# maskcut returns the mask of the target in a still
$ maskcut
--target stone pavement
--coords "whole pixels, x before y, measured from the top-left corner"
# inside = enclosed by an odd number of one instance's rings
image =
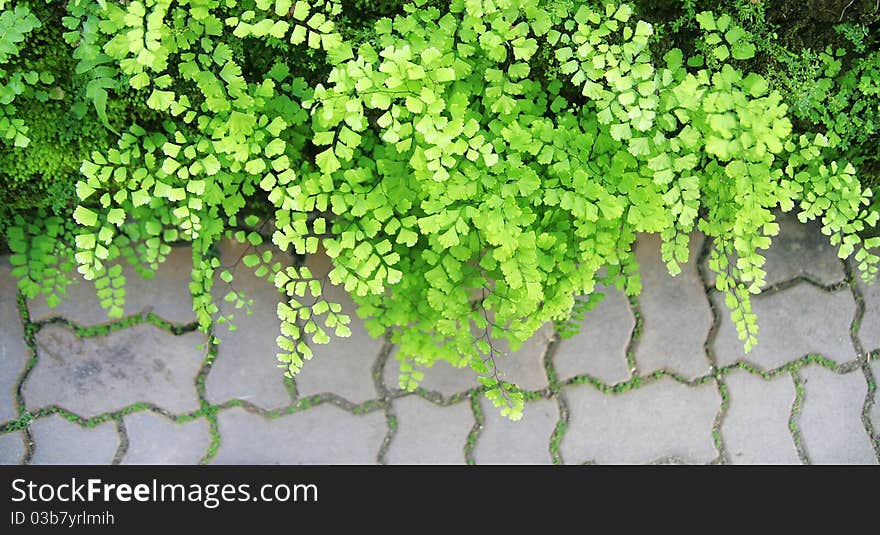
[[[238,330],[216,328],[221,344],[208,351],[205,335],[195,330],[187,288],[191,260],[188,248],[175,248],[152,282],[129,276],[127,317],[108,323],[88,283],[74,285],[60,306],[50,310],[43,300],[26,301],[14,289],[8,258],[0,258],[0,463],[138,463],[259,463],[845,463],[876,464],[880,458],[880,403],[876,381],[880,374],[880,284],[867,286],[856,280],[850,266],[839,261],[815,227],[804,227],[787,216],[767,258],[767,288],[753,300],[761,328],[758,347],[746,357],[705,263],[706,245],[700,235],[692,237],[692,261],[673,279],[664,270],[656,237],[640,237],[636,251],[643,270],[644,293],[631,300],[612,288],[585,320],[582,334],[560,341],[548,326],[501,364],[506,377],[528,389],[524,418],[509,423],[482,396],[471,373],[441,364],[427,371],[422,387],[412,394],[398,390],[396,348],[370,337],[355,317],[352,337],[319,346],[296,380],[285,380],[275,361],[275,288],[239,269],[234,285],[256,299],[252,316],[237,315]],[[242,252],[224,244],[220,254],[233,259]]]

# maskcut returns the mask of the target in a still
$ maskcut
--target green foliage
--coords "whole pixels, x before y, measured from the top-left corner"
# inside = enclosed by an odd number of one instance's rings
[[[793,111],[798,118],[821,126],[840,138],[839,147],[844,150],[867,142],[880,131],[880,50],[852,61],[848,68],[844,68],[846,49],[833,50],[829,47],[822,52],[803,51],[796,66],[801,69],[801,76],[788,78],[785,84],[794,101]]]
[[[713,240],[710,262],[747,352],[756,343],[757,323],[749,299],[764,284],[763,255],[778,230],[774,209],[797,210],[802,221],[817,219],[842,258],[854,255],[866,278],[876,274],[878,240],[858,237],[879,218],[867,206],[871,192],[859,184],[853,166],[829,157],[840,136],[795,132],[783,97],[762,75],[742,71],[759,51],[745,28],[727,14],[693,13],[698,43],[693,54],[658,42],[653,24],[637,19],[630,4],[592,4],[570,1],[457,0],[437,5],[420,0],[377,10],[355,20],[338,2],[318,0],[70,0],[63,20],[71,61],[71,112],[87,118],[113,143],[84,143],[71,219],[44,217],[35,224],[18,215],[7,231],[22,289],[29,295],[61,293],[72,256],[80,273],[94,284],[111,317],[122,315],[124,300],[123,260],[148,275],[163,262],[173,241],[191,242],[193,250],[192,296],[201,328],[234,320],[220,302],[247,313],[254,302],[234,286],[238,264],[275,284],[286,299],[278,305],[280,365],[293,375],[312,357],[312,346],[349,333],[350,318],[324,294],[328,282],[349,291],[370,332],[399,344],[400,388],[412,390],[439,360],[476,372],[488,399],[512,419],[521,416],[524,393],[504,378],[498,362],[550,321],[564,337],[575,333],[582,315],[598,302],[595,285],[615,286],[634,296],[641,288],[632,246],[638,233],[660,233],[662,256],[673,276],[688,259],[688,234],[699,229]],[[281,262],[277,252],[309,255],[324,250],[333,262],[327,274]],[[214,246],[225,237],[249,249],[234,265],[222,265]],[[262,228],[271,228],[272,249],[265,246]],[[16,27],[37,26],[17,14]]]

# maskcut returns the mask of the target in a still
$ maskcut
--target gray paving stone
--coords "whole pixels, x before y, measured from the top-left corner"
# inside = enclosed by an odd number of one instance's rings
[[[830,245],[829,238],[821,233],[821,226],[816,220],[805,224],[800,223],[795,212],[777,212],[777,218],[780,228],[779,235],[771,237],[772,244],[769,249],[760,252],[767,259],[764,267],[766,275],[764,288],[800,276],[804,276],[826,285],[842,282],[846,278],[843,266],[837,255],[836,248]],[[708,267],[708,256],[705,272],[709,284],[715,284],[715,274]]]
[[[549,451],[549,441],[559,417],[557,402],[551,400],[541,400],[526,404],[522,419],[514,422],[501,415],[500,411],[484,398],[480,399],[485,422],[474,451],[474,458],[477,464],[550,464],[552,460]]]
[[[326,345],[311,345],[314,357],[305,364],[296,377],[297,390],[301,397],[326,392],[333,392],[356,404],[378,396],[372,377],[372,368],[383,346],[383,341],[370,336],[364,326],[363,322],[356,314],[356,307],[347,292],[341,287],[328,284],[323,289],[323,293],[329,301],[341,304],[343,311],[351,317],[351,337],[341,338],[331,335],[331,342]],[[316,277],[322,276],[330,270],[329,258],[325,255],[313,255],[308,258],[307,265]]]
[[[0,465],[6,465],[19,464],[21,461],[25,452],[24,441],[24,434],[21,432],[9,432],[11,433],[0,434]]]
[[[805,398],[799,420],[799,426],[808,456],[814,464],[878,464],[869,438],[861,420],[862,411],[867,391],[867,385],[864,376],[859,369],[841,376],[819,366],[809,366],[800,372],[805,384]]]
[[[553,335],[552,325],[548,323],[540,329],[516,351],[496,358],[496,362],[502,379],[515,383],[525,390],[538,390],[548,387],[549,383],[544,366],[543,358]],[[463,392],[479,386],[476,373],[469,367],[457,368],[445,361],[438,361],[431,367],[423,370],[425,377],[419,385],[427,390],[439,393],[446,397]],[[383,378],[386,389],[395,390],[399,388],[399,379],[400,362],[396,357],[398,350],[396,346],[391,352],[385,366]],[[503,341],[498,344],[499,351],[505,351],[506,345]]]
[[[782,374],[768,381],[743,370],[735,370],[725,378],[730,393],[730,403],[721,428],[721,432],[729,457],[729,461],[734,464],[799,464],[800,460],[788,424],[792,406],[796,395],[793,382],[788,374]]]
[[[502,341],[498,348],[506,354],[496,360],[500,377],[504,380],[514,383],[526,390],[538,390],[549,387],[549,383],[544,365],[544,357],[554,334],[552,323],[548,323],[543,326],[515,352],[509,352],[506,342]]]
[[[155,273],[153,279],[145,279],[136,272],[133,267],[123,261],[123,272],[126,277],[126,299],[124,310],[126,315],[147,313],[151,312],[168,321],[181,324],[195,321],[189,287],[192,268],[192,253],[190,247],[173,247],[166,260]],[[28,307],[33,321],[38,321],[53,317],[62,317],[81,325],[95,325],[113,321],[100,306],[93,283],[84,280],[76,271],[72,275],[74,283],[67,287],[66,294],[54,309],[49,307],[42,296],[28,302]]]
[[[29,355],[30,351],[25,344],[23,327],[17,306],[17,285],[15,280],[11,275],[11,266],[7,256],[1,256],[0,261],[0,422],[18,417],[15,399],[15,387]]]
[[[525,342],[516,353],[507,353],[508,347],[505,341],[496,341],[495,345],[502,354],[496,358],[499,373],[504,379],[518,384],[525,389],[540,389],[549,385],[543,365],[543,357],[553,335],[552,326],[547,323],[530,339]],[[438,361],[428,368],[421,368],[425,375],[419,386],[429,391],[439,393],[446,397],[461,393],[479,386],[475,372],[468,366],[458,368],[445,361]],[[390,390],[399,389],[400,362],[397,358],[398,348],[394,346],[385,365],[383,379],[386,388]]]
[[[873,404],[869,416],[873,426],[876,441],[880,441],[880,387],[875,386]],[[880,384],[880,361],[874,361],[870,366],[872,371],[875,385]]]
[[[758,316],[758,343],[748,355],[744,354],[743,344],[738,338],[722,293],[713,292],[713,299],[720,314],[720,324],[714,344],[716,359],[723,366],[741,360],[747,360],[769,370],[811,353],[817,353],[841,363],[853,360],[856,356],[852,343],[849,329],[855,313],[855,302],[848,288],[830,294],[805,282],[778,292],[752,297],[753,312]]]
[[[59,405],[86,418],[139,402],[150,402],[174,413],[180,413],[198,409],[199,403],[194,384],[205,350],[197,347],[205,342],[205,335],[197,332],[176,336],[149,324],[142,324],[97,337],[80,339],[69,328],[59,325],[47,325],[38,332],[36,338],[39,360],[25,384],[23,392],[27,406],[30,410],[49,405]]]
[[[703,346],[712,322],[712,314],[697,267],[697,259],[703,239],[702,235],[693,234],[690,239],[690,259],[677,276],[671,277],[661,259],[659,235],[642,235],[637,238],[636,255],[641,268],[642,292],[638,298],[644,323],[642,335],[636,347],[635,358],[639,370],[646,374],[659,369],[671,370],[691,379],[709,372],[709,362]]]
[[[237,408],[221,411],[218,416],[219,426],[222,439],[214,464],[374,464],[387,430],[384,413],[378,411],[359,416],[351,414],[330,404],[326,404],[270,421],[259,415]]]
[[[427,390],[439,393],[446,397],[469,390],[478,386],[475,373],[469,367],[457,368],[445,361],[438,361],[431,367],[424,370],[424,378],[419,385]],[[385,365],[383,377],[385,387],[390,390],[399,389],[400,362],[396,357],[398,353],[398,348],[394,346]]]
[[[669,378],[617,395],[604,395],[589,384],[565,389],[570,413],[569,427],[561,443],[561,452],[567,465],[590,461],[602,464],[622,464],[649,463],[660,459],[672,457],[691,463],[708,463],[717,456],[710,431],[721,402],[716,386],[710,383],[694,387],[681,384]]]
[[[394,401],[394,408],[398,421],[398,428],[385,457],[388,464],[461,464],[465,462],[464,451],[467,436],[472,428],[474,420],[469,404],[465,402],[446,407],[439,406],[416,396],[408,396]]]
[[[862,279],[856,268],[854,268],[854,275],[859,289],[864,299],[864,313],[859,328],[858,335],[863,347],[864,351],[868,352],[880,349],[880,281],[875,281],[871,284],[866,284]]]
[[[111,464],[119,446],[119,439],[114,422],[108,421],[91,428],[86,428],[65,419],[58,415],[53,415],[35,421],[30,425],[35,445],[34,455],[30,464]]]
[[[124,421],[129,445],[126,453],[122,460],[123,464],[198,464],[210,445],[210,429],[207,420],[201,418],[183,423],[176,423],[156,413],[146,411],[125,416]]]
[[[280,321],[277,316],[277,303],[284,299],[272,282],[257,278],[251,270],[240,263],[233,273],[236,279],[232,283],[235,289],[253,300],[252,314],[248,315],[243,309],[236,310],[228,303],[220,310],[224,314],[233,313],[236,330],[230,332],[227,325],[218,326],[217,335],[220,339],[217,357],[206,380],[206,397],[210,402],[218,404],[234,399],[243,399],[263,408],[270,409],[290,405],[291,399],[284,382],[284,370],[278,367],[276,338],[280,335]],[[232,266],[243,254],[250,253],[247,246],[225,240],[221,245],[221,263],[225,266]],[[218,271],[213,294],[220,300],[230,290],[230,286],[220,280]],[[288,256],[285,263],[291,263]]]
[[[631,376],[626,359],[626,351],[636,323],[626,295],[615,288],[597,288],[597,292],[605,294],[605,298],[592,310],[586,313],[580,332],[571,338],[560,341],[554,359],[555,367],[561,381],[577,375],[588,374],[610,384],[625,381]]]

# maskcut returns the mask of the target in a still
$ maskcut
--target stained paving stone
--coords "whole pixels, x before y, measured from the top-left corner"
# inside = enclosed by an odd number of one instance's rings
[[[858,287],[864,300],[864,312],[859,327],[858,336],[865,352],[880,350],[880,280],[875,281],[871,284],[866,284],[862,279],[855,266],[853,270]]]
[[[374,464],[387,430],[384,413],[378,411],[359,416],[348,413],[333,405],[325,404],[305,411],[284,416],[271,421],[259,415],[237,408],[221,411],[218,416],[219,428],[222,439],[214,464]]]
[[[666,377],[658,381],[621,394],[606,395],[589,385],[565,388],[570,415],[568,429],[561,442],[560,450],[567,465],[593,461],[600,464],[624,464],[647,463],[666,458],[673,458],[692,463],[708,463],[717,456],[710,430],[721,402],[716,386],[710,383],[698,386],[687,386]]]
[[[128,449],[121,463],[125,464],[198,464],[210,445],[210,429],[207,420],[202,418],[183,423],[176,423],[156,413],[145,411],[123,417],[128,441]]]
[[[610,384],[624,381],[630,378],[630,372],[626,357],[626,352],[636,323],[626,295],[617,289],[600,287],[596,291],[606,296],[593,310],[587,312],[581,326],[581,331],[573,337],[560,341],[554,357],[554,365],[561,381],[574,376],[587,374]]]
[[[141,324],[101,336],[81,339],[65,325],[50,325],[43,327],[36,335],[38,362],[26,381],[23,392],[27,407],[31,410],[48,405],[61,406],[84,417],[90,417],[140,402],[150,402],[174,413],[180,413],[198,409],[199,403],[194,386],[195,378],[206,350],[197,348],[205,343],[205,336],[197,332],[176,336],[150,324]]]
[[[25,344],[23,326],[17,306],[17,285],[11,274],[11,267],[8,256],[1,256],[0,261],[0,422],[17,417],[17,413],[15,397],[15,389],[19,376],[24,368],[26,360],[30,356],[30,352]]]
[[[693,378],[709,373],[709,361],[704,351],[704,343],[713,320],[711,311],[697,267],[697,259],[703,240],[702,235],[692,234],[690,241],[690,261],[681,267],[683,272],[672,278],[661,259],[660,248],[661,241],[658,235],[639,235],[636,246],[636,256],[639,263],[642,283],[642,292],[638,299],[644,323],[643,332],[635,351],[635,360],[640,372],[646,374],[659,369],[674,371],[688,378]]]
[[[284,382],[284,372],[278,365],[277,354],[279,350],[276,340],[280,333],[281,322],[277,315],[277,304],[285,298],[270,281],[256,277],[253,271],[239,262],[235,269],[230,268],[244,255],[256,252],[251,247],[227,240],[221,243],[220,250],[221,265],[228,266],[235,278],[231,286],[253,301],[250,315],[226,302],[220,312],[225,315],[232,313],[235,330],[230,332],[228,325],[219,325],[216,332],[221,341],[217,348],[217,356],[206,380],[206,397],[212,403],[219,404],[234,399],[242,399],[267,410],[290,405],[291,399]],[[220,280],[218,270],[214,293],[221,297],[230,291],[230,286]],[[275,260],[290,266],[291,258],[276,256]],[[259,248],[255,250],[261,254],[264,248]]]
[[[34,421],[30,426],[35,445],[34,455],[31,460],[31,464],[110,464],[115,456],[119,443],[115,422],[107,421],[90,429],[71,422],[56,414]]]
[[[123,272],[126,277],[126,298],[124,309],[126,315],[153,313],[166,320],[174,323],[183,324],[195,321],[189,287],[192,269],[192,250],[188,247],[172,247],[171,251],[164,262],[159,266],[152,279],[145,279],[135,271],[133,267],[124,262]],[[28,308],[33,321],[39,321],[54,317],[63,317],[70,321],[82,325],[96,325],[113,321],[100,306],[93,283],[83,279],[77,272],[71,275],[74,282],[66,288],[66,294],[55,308],[50,308],[43,296],[29,301]]]
[[[386,463],[391,464],[461,464],[465,462],[464,449],[467,437],[474,423],[474,418],[469,404],[465,402],[446,407],[439,406],[416,396],[410,396],[394,400],[394,409],[398,422],[397,432],[386,454]]]
[[[549,386],[543,359],[554,334],[550,323],[540,329],[516,351],[496,358],[499,375],[503,380],[515,383],[521,388],[527,390],[539,390]],[[431,367],[423,370],[425,375],[420,384],[422,388],[448,397],[478,387],[477,374],[469,367],[457,368],[445,361],[438,361]],[[383,378],[386,389],[395,390],[399,388],[400,361],[396,358],[397,352],[396,346],[391,352],[385,366]],[[497,345],[500,351],[505,351],[506,345],[503,341]]]
[[[24,434],[21,432],[9,432],[11,433],[0,434],[0,465],[5,465],[20,464],[25,452],[24,439]]]
[[[800,374],[804,382],[805,396],[799,420],[799,426],[808,456],[814,464],[878,464],[869,438],[861,420],[862,411],[867,391],[867,385],[864,376],[859,369],[841,376],[819,366],[811,366],[803,369]]]
[[[793,382],[788,374],[782,374],[770,380],[766,380],[743,370],[735,370],[727,376],[725,380],[730,393],[730,403],[721,428],[721,432],[731,464],[799,464],[799,459],[796,447],[789,429],[789,419],[796,394]]]
[[[800,223],[795,212],[777,212],[777,221],[780,227],[779,235],[771,237],[772,244],[769,249],[761,251],[766,260],[764,267],[766,275],[764,288],[802,276],[806,277],[825,285],[832,285],[843,281],[846,275],[842,264],[837,255],[836,247],[830,245],[829,238],[821,233],[821,226],[816,220],[805,224]],[[707,255],[705,270],[707,281],[711,286],[715,284],[715,275],[709,267]]]
[[[484,398],[480,400],[485,422],[474,451],[474,458],[477,464],[549,464],[553,461],[549,451],[550,438],[559,419],[558,404],[552,400],[544,400],[528,403],[525,407],[522,419],[515,422],[501,415],[500,411]]]
[[[758,343],[747,356],[744,352],[743,343],[738,338],[722,294],[715,292],[713,298],[720,316],[720,324],[714,344],[715,355],[720,366],[728,365],[739,360],[748,360],[765,369],[772,369],[812,353],[820,354],[839,363],[850,361],[856,357],[850,334],[850,326],[857,306],[849,289],[829,293],[808,283],[802,283],[781,291],[752,297],[753,312],[758,316]]]
[[[333,392],[354,403],[359,403],[378,396],[372,377],[372,368],[383,346],[383,340],[374,338],[369,335],[362,321],[356,314],[356,307],[347,292],[340,286],[326,284],[321,292],[329,301],[340,303],[343,311],[351,317],[351,336],[346,338],[335,337],[331,332],[331,342],[326,345],[312,344],[313,358],[306,362],[296,377],[297,390],[300,396],[306,396],[327,392]],[[316,277],[323,277],[330,268],[329,258],[324,254],[310,256],[305,263]]]

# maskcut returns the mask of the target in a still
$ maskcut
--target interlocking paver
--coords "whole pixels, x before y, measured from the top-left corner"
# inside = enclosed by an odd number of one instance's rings
[[[165,262],[161,264],[152,279],[145,279],[125,262],[123,272],[126,277],[126,298],[124,310],[127,315],[152,312],[168,321],[182,324],[195,321],[189,287],[192,269],[192,252],[190,247],[173,247]],[[49,308],[44,297],[39,297],[28,302],[28,306],[33,322],[55,317],[62,317],[81,325],[95,325],[112,321],[99,303],[94,285],[75,272],[71,275],[74,281],[66,290],[66,294],[55,308]]]
[[[22,388],[28,410],[56,405],[86,418],[144,401],[179,415],[199,408],[195,379],[205,357],[204,334],[175,335],[146,323],[94,337],[80,338],[64,324],[43,325],[36,334],[38,362]],[[664,377],[619,394],[603,394],[592,385],[565,386],[570,421],[559,448],[566,463],[710,462],[718,456],[711,434],[722,401],[714,382],[691,386]],[[215,463],[375,463],[389,428],[382,410],[358,416],[326,402],[271,420],[239,406],[217,412],[221,440]],[[750,355],[744,356],[720,294],[712,292],[720,323],[712,347],[721,366],[744,358],[764,368],[775,368],[807,354],[820,354],[842,364],[856,358],[849,330],[857,308],[849,287],[829,292],[802,281],[793,286],[753,298],[760,325],[759,344]],[[658,238],[641,236],[636,247],[645,289],[639,299],[643,325],[634,353],[642,377],[662,368],[693,378],[710,371],[703,345],[713,319],[695,260],[703,237],[691,236],[691,260],[676,279],[670,277],[660,259]],[[205,382],[208,402],[220,404],[237,398],[267,409],[286,406],[292,401],[276,363],[277,301],[283,298],[269,281],[261,280],[240,264],[232,286],[254,300],[253,316],[236,311],[236,332],[219,325],[218,356]],[[799,463],[788,421],[795,393],[789,373],[767,380],[741,369],[725,374],[730,400],[720,431],[730,463]],[[861,419],[867,387],[860,368],[841,376],[812,364],[800,370],[807,391],[796,421],[807,454],[813,462],[874,463],[878,461]],[[392,400],[397,429],[382,459],[390,463],[462,463],[474,419],[468,399],[444,407],[413,394]],[[624,294],[611,288],[605,301],[586,315],[583,332],[558,344],[553,361],[561,381],[584,373],[611,385],[631,378],[626,353],[636,321]],[[327,285],[325,292],[352,316],[353,337],[314,347],[315,359],[307,363],[295,382],[300,398],[327,392],[357,403],[378,397],[371,373],[384,342],[368,336],[343,290]],[[555,397],[527,403],[522,421],[510,422],[480,396],[484,423],[471,452],[477,464],[550,463],[550,439],[560,415]],[[212,437],[205,417],[179,424],[156,412],[142,411],[123,416],[128,445],[122,462],[139,464],[198,463],[208,451]],[[35,463],[110,463],[121,442],[113,420],[87,429],[56,414],[31,421]],[[767,256],[768,282],[772,285],[801,275],[829,286],[844,280],[842,264],[814,231],[782,218],[782,233]],[[176,248],[153,282],[130,277],[128,313],[152,312],[177,324],[193,320],[188,290],[190,249]],[[15,385],[28,354],[6,257],[0,259],[0,422],[16,418]],[[543,358],[555,334],[548,323],[516,353],[496,359],[503,378],[535,392],[548,388]],[[82,326],[107,322],[89,283],[73,289],[76,297],[51,312],[40,299],[28,303],[35,322],[60,315]],[[422,386],[447,398],[477,386],[473,372],[441,362],[426,372]],[[880,290],[860,284],[866,307],[859,335],[866,350],[880,349]],[[0,464],[19,463],[25,452],[22,431],[0,434]],[[245,251],[246,245],[221,244],[221,264],[232,265]],[[386,365],[382,380],[391,391],[397,389],[396,348]],[[318,276],[327,269],[325,256],[312,256],[307,262]],[[877,431],[880,427],[879,398],[867,414]],[[218,276],[215,292],[221,296],[228,290]],[[880,361],[869,363],[876,377],[880,377]]]
[[[871,284],[866,284],[862,279],[856,268],[854,274],[858,287],[864,300],[864,313],[859,328],[858,335],[863,347],[866,352],[880,349],[880,281],[875,281]]]
[[[30,424],[36,450],[30,464],[110,464],[115,456],[119,443],[119,437],[116,431],[116,424],[110,421],[104,422],[92,428],[87,428],[71,422],[56,414],[48,417],[39,419]]]
[[[24,441],[24,436],[22,432],[9,432],[11,433],[0,434],[0,465],[4,465],[19,464],[21,461],[25,452]]]
[[[17,285],[11,274],[11,266],[7,256],[1,256],[0,261],[0,422],[15,418],[17,414],[15,395],[15,387],[30,352],[25,344],[23,326],[17,306]]]
[[[807,453],[812,462],[818,464],[837,464],[841,463],[876,464],[877,460],[869,438],[861,420],[861,416],[867,390],[867,385],[864,376],[859,369],[841,376],[826,369],[816,366],[812,366],[803,369],[800,373],[805,386],[805,398],[799,420],[799,425]]]
[[[141,324],[101,336],[81,339],[65,325],[50,325],[43,327],[36,335],[38,362],[25,383],[23,393],[28,409],[33,409],[49,405],[58,405],[86,418],[139,402],[151,402],[177,414],[198,409],[199,403],[194,386],[194,379],[200,367],[205,351],[197,346],[206,344],[203,333],[193,332],[177,336],[150,324]]]
[[[605,294],[605,298],[592,310],[586,313],[580,332],[571,338],[560,341],[554,357],[554,365],[561,381],[577,375],[587,374],[597,378],[608,384],[612,384],[630,379],[630,372],[626,357],[627,349],[636,324],[628,299],[624,293],[614,288],[599,287],[596,291]]]
[[[198,464],[210,445],[210,431],[208,421],[202,418],[183,423],[176,423],[156,413],[146,411],[129,415],[124,418],[126,433],[128,440],[128,449],[122,460],[123,464]]]
[[[474,458],[477,464],[550,464],[552,460],[549,450],[549,441],[559,417],[557,402],[551,400],[540,400],[529,404],[525,407],[523,418],[518,421],[512,421],[500,414],[500,410],[493,407],[491,403],[484,399],[480,399],[485,421],[474,451]]]
[[[539,390],[549,386],[543,359],[553,335],[552,325],[548,323],[540,329],[516,351],[512,353],[505,353],[506,344],[502,341],[495,346],[503,353],[495,359],[501,379],[515,383],[524,390]],[[444,361],[438,361],[430,368],[424,370],[425,377],[419,386],[447,397],[478,387],[476,375],[469,367],[457,368]],[[384,370],[384,383],[387,388],[394,390],[399,388],[399,362],[396,358],[397,350],[396,346],[390,354]]]
[[[299,396],[306,396],[326,392],[333,392],[354,403],[358,403],[378,396],[372,378],[372,367],[383,345],[383,340],[373,338],[369,335],[362,321],[355,313],[356,306],[344,288],[328,283],[322,288],[322,293],[329,301],[341,304],[344,313],[351,317],[351,336],[346,338],[337,338],[331,335],[331,343],[327,345],[312,344],[313,358],[305,363],[302,369],[295,377]],[[306,263],[315,277],[322,277],[330,270],[329,258],[324,255],[311,255]]]
[[[236,330],[230,332],[228,325],[218,325],[217,334],[221,341],[217,348],[217,356],[206,380],[206,398],[213,403],[222,403],[232,399],[243,399],[265,409],[287,406],[291,401],[284,380],[283,370],[278,367],[276,338],[280,335],[280,321],[277,315],[277,303],[284,299],[272,282],[256,277],[253,271],[239,262],[233,273],[235,278],[232,284],[236,291],[243,293],[249,299],[254,299],[249,316],[243,309],[235,310],[230,303],[224,303],[221,313],[226,314],[233,313]],[[233,266],[241,256],[255,252],[251,247],[227,240],[221,243],[220,252],[222,266]],[[219,270],[213,293],[222,298],[231,288],[219,279]],[[291,264],[291,259],[276,256],[275,260]],[[255,250],[262,253],[262,247]]]
[[[300,412],[283,416],[274,420],[269,420],[259,415],[237,408],[221,411],[218,416],[220,432],[222,439],[218,453],[213,463],[218,464],[366,464],[375,463],[378,452],[387,430],[384,413],[378,411],[362,415],[353,415],[329,403]]]
[[[635,350],[635,360],[640,371],[646,374],[659,369],[674,371],[690,379],[709,372],[709,362],[704,351],[704,343],[713,320],[712,313],[697,267],[697,259],[703,240],[702,235],[693,234],[689,242],[690,258],[688,263],[681,266],[682,272],[675,277],[671,277],[661,259],[659,235],[642,235],[637,238],[636,256],[641,268],[642,292],[638,299],[644,323],[644,330]]]
[[[717,456],[710,430],[722,401],[714,384],[709,383],[698,386],[688,386],[666,377],[658,381],[618,395],[604,394],[589,384],[565,389],[570,414],[568,429],[561,442],[561,451],[564,461],[569,464],[588,462],[621,464],[646,463],[670,457],[693,463],[708,463]]]
[[[730,311],[726,308],[723,295],[717,292],[712,296],[720,316],[720,324],[714,344],[715,354],[719,364],[723,366],[741,360],[747,360],[767,369],[774,368],[809,354],[820,354],[841,363],[853,360],[857,356],[851,341],[850,326],[857,306],[849,289],[832,292],[827,292],[808,283],[802,283],[781,291],[752,297],[753,312],[758,316],[758,343],[748,355],[744,354],[743,343],[737,338],[736,329],[730,319]]]
[[[386,461],[390,464],[461,464],[465,462],[464,447],[468,435],[474,422],[473,414],[468,403],[464,402],[446,407],[439,406],[416,396],[408,396],[394,401],[394,409],[398,422],[398,429],[386,455]]]
[[[721,428],[721,432],[729,457],[729,462],[736,464],[798,464],[799,460],[796,447],[789,429],[789,419],[796,394],[793,382],[788,374],[782,374],[769,381],[743,370],[735,370],[724,379],[729,390],[730,402]]]
[[[795,212],[777,212],[777,218],[780,228],[779,235],[771,237],[772,243],[770,249],[759,251],[766,260],[764,267],[766,273],[765,288],[800,276],[804,276],[825,285],[830,285],[842,282],[845,278],[845,271],[836,251],[836,247],[830,245],[829,238],[821,233],[821,226],[816,220],[805,224],[800,223]],[[705,271],[707,280],[711,285],[715,285],[715,274],[708,267],[708,256]]]

